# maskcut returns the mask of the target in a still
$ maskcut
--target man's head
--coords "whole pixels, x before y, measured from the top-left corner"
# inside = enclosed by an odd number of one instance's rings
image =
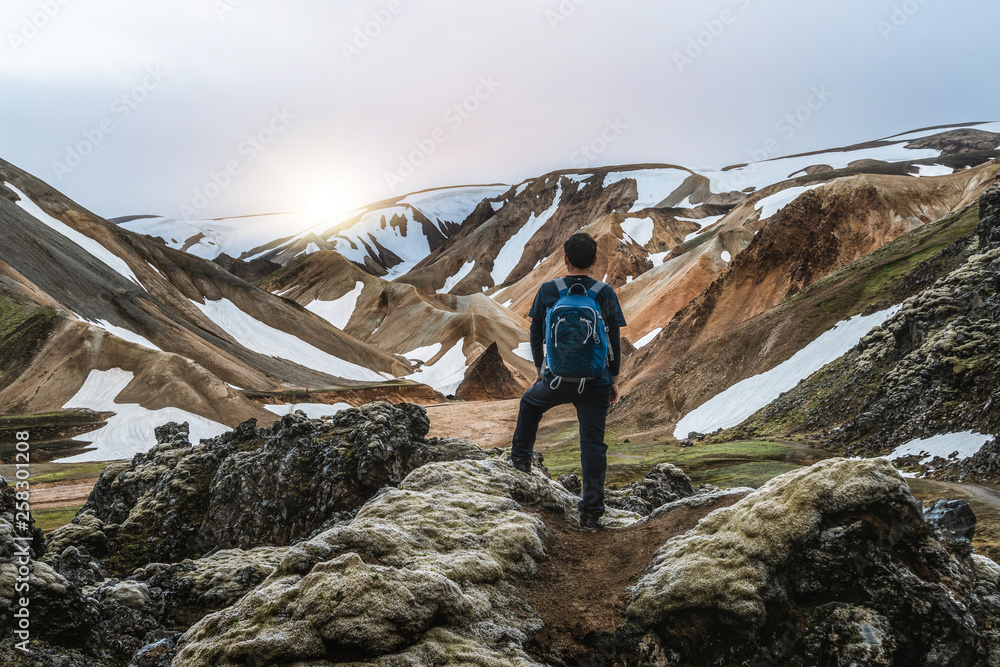
[[[589,234],[583,233],[578,233],[570,237],[564,244],[564,250],[566,259],[570,265],[578,269],[584,270],[589,268],[595,263],[597,254],[597,243]]]

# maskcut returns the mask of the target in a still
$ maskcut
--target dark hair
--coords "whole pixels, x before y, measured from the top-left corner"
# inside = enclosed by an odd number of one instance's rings
[[[597,254],[597,243],[589,234],[583,233],[578,233],[570,237],[564,244],[564,250],[571,264],[578,269],[585,269],[589,268],[594,264]]]

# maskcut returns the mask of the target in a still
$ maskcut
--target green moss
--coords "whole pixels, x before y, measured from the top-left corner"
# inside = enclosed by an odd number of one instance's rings
[[[90,462],[77,464],[67,463],[56,463],[45,465],[44,468],[52,471],[32,475],[31,480],[32,484],[38,484],[89,478],[99,476],[108,466],[109,462]]]
[[[32,510],[31,515],[35,521],[35,525],[45,533],[70,523],[82,506],[78,506],[48,509],[44,509]]]
[[[772,477],[799,466],[784,463],[790,456],[798,451],[795,447],[776,442],[739,440],[730,442],[699,444],[686,448],[673,440],[618,443],[609,438],[608,463],[606,485],[610,487],[623,485],[642,478],[658,463],[671,463],[681,468],[694,480],[697,473],[706,472],[698,481],[724,486],[758,486]],[[558,445],[545,453],[545,464],[553,478],[570,473],[581,474],[579,444]],[[715,476],[705,471],[733,468],[729,476],[724,471]],[[748,463],[761,463],[759,467],[740,470],[739,466]]]
[[[0,389],[7,387],[24,371],[54,327],[56,314],[53,308],[24,303],[9,293],[0,291]]]
[[[706,483],[722,488],[748,487],[759,488],[775,477],[801,467],[794,464],[768,461],[725,466],[704,471],[690,473],[690,478],[695,486]]]

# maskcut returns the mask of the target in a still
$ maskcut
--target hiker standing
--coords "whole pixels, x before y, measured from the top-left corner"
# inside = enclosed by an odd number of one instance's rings
[[[567,276],[543,284],[539,289],[529,314],[531,319],[530,342],[537,380],[521,397],[517,424],[512,441],[511,464],[520,471],[530,473],[532,453],[539,423],[544,413],[554,406],[571,403],[576,407],[579,423],[582,472],[582,497],[579,503],[581,530],[592,532],[602,528],[599,518],[604,512],[604,485],[607,462],[604,439],[607,411],[618,401],[620,394],[617,378],[620,366],[620,328],[627,325],[617,297],[612,287],[587,275],[597,256],[597,243],[589,234],[581,233],[572,236],[563,244]]]

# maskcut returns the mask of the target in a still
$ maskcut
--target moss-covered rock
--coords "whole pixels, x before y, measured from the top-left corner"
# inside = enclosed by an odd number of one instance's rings
[[[780,476],[729,508],[716,510],[685,535],[671,539],[658,551],[647,574],[638,581],[625,613],[638,627],[649,630],[656,641],[696,663],[759,661],[763,664],[801,665],[984,664],[985,657],[999,650],[1000,643],[978,631],[995,623],[1000,609],[992,564],[972,559],[968,540],[956,540],[930,529],[903,479],[888,461],[832,459]],[[938,655],[940,661],[924,662],[927,655]]]
[[[425,411],[416,405],[377,403],[342,411],[330,422],[309,419],[303,414],[288,415],[268,428],[257,428],[253,419],[224,435],[193,445],[188,441],[188,425],[169,424],[156,429],[158,444],[129,463],[112,466],[101,475],[85,506],[73,521],[49,536],[49,559],[56,559],[68,545],[84,546],[97,558],[109,557],[103,562],[110,575],[122,576],[150,562],[174,563],[219,549],[249,549],[265,545],[287,545],[347,518],[382,486],[399,483],[410,471],[430,461],[487,457],[470,442],[452,439],[425,439],[429,426]]]
[[[529,613],[510,614],[511,609],[523,606],[512,593],[509,581],[532,576],[545,554],[545,523],[525,505],[575,517],[577,498],[538,471],[524,475],[498,458],[425,464],[413,472],[396,488],[386,488],[365,504],[350,523],[337,526],[289,548],[276,571],[263,584],[227,610],[206,617],[184,634],[174,665],[243,665],[248,656],[265,656],[265,661],[322,665],[374,658],[384,665],[426,664],[533,665],[521,647],[529,634],[538,628],[538,620]],[[624,524],[638,520],[638,515],[611,509],[608,521]]]
[[[287,549],[282,547],[259,547],[251,550],[223,550],[199,559],[186,559],[178,563],[152,563],[136,570],[129,579],[159,590],[164,602],[163,623],[169,627],[188,628],[210,611],[230,606],[263,581],[274,571]]]

